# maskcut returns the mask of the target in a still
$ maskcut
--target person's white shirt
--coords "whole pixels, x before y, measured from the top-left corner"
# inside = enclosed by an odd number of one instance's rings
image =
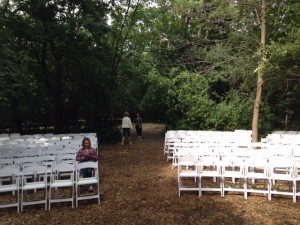
[[[131,120],[129,117],[123,117],[122,122],[122,128],[128,128],[132,129],[132,125]]]

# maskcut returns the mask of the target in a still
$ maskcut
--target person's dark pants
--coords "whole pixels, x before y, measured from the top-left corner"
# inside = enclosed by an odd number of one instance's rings
[[[93,171],[93,168],[84,168],[80,170],[80,176],[82,176],[84,178],[92,177],[93,173],[92,175]],[[95,162],[92,160],[88,160],[90,161],[85,161],[88,162]]]
[[[122,134],[123,137],[130,137],[130,128],[122,128],[123,133]]]
[[[137,134],[137,136],[142,136],[142,126],[135,126]]]
[[[81,169],[80,172],[81,176],[84,178],[92,177],[93,168],[83,168],[85,169]]]

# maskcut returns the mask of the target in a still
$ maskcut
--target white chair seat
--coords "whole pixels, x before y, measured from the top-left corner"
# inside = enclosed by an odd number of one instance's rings
[[[18,189],[19,188],[15,186],[17,185],[3,185],[5,186],[0,186],[0,192],[4,192],[17,191]]]
[[[51,187],[55,188],[60,187],[68,187],[74,184],[73,183],[73,182],[66,180],[68,181],[56,181],[52,183]]]
[[[82,179],[78,181],[77,184],[78,185],[88,185],[98,183],[98,180],[97,179],[89,178],[80,178]]]
[[[43,183],[38,182],[34,182],[23,186],[22,189],[23,190],[29,190],[38,189],[45,188],[46,185]]]

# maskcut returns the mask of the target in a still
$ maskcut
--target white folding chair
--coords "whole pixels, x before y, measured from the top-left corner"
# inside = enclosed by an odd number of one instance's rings
[[[11,196],[12,197],[17,199],[13,202],[10,201],[9,203],[5,202],[5,203],[0,202],[0,208],[15,207],[17,207],[17,212],[19,212],[19,168],[17,167],[5,167],[0,169],[0,193],[11,193],[10,195],[5,197],[6,198],[10,198],[7,200],[11,200]]]
[[[269,195],[270,190],[269,165],[268,158],[253,155],[245,159],[245,193],[244,197],[246,198],[248,197],[248,193],[258,193],[266,195],[270,196]]]
[[[198,182],[199,178],[198,167],[198,156],[187,155],[185,156],[179,156],[178,159],[178,180],[179,198],[180,196],[181,191],[195,191],[199,193],[199,186]]]
[[[53,164],[52,166],[52,170],[50,182],[49,203],[49,211],[51,207],[51,203],[66,202],[71,202],[72,204],[72,209],[74,206],[74,187],[75,179],[74,181],[75,164],[64,163],[61,163],[57,164]],[[69,189],[70,193],[69,195],[65,196],[65,192],[58,197],[55,196],[55,192],[60,189],[62,190],[65,189]]]
[[[168,139],[165,145],[166,145],[165,149],[165,153],[167,156],[167,161],[172,160],[173,162],[173,156],[175,149],[175,145],[181,142],[181,139],[175,138],[172,138]]]
[[[219,156],[215,155],[210,155],[212,156],[202,156],[199,161],[199,196],[202,196],[202,192],[204,191],[213,192],[220,192],[220,193],[222,197],[223,192],[222,187],[222,180],[221,165]]]
[[[270,187],[269,200],[271,200],[273,194],[281,195],[292,196],[294,201],[295,186],[294,179],[294,161],[293,159],[289,157],[279,156],[272,156],[274,157],[270,157],[269,161],[270,167],[270,172],[269,176],[270,178]]]
[[[76,184],[75,182],[76,191],[75,189],[76,195],[76,207],[78,207],[78,201],[83,200],[93,199],[97,199],[98,200],[98,204],[100,204],[99,182],[98,162],[83,162],[81,163],[77,163],[76,166]],[[89,186],[91,185],[95,185],[93,194],[81,195],[80,194],[80,187],[85,186]],[[92,171],[92,175],[91,177],[83,178],[81,176],[81,169],[85,169],[86,168],[90,168]]]
[[[187,142],[176,142],[172,148],[173,148],[172,161],[172,169],[177,166],[178,162],[178,157],[186,155],[188,155],[187,153],[189,145],[189,143]]]
[[[222,181],[223,189],[222,187],[223,195],[222,193],[223,198],[225,196],[225,192],[230,192],[228,191],[235,192],[240,192],[245,193],[245,175],[244,170],[245,172],[245,167],[243,157],[241,157],[233,155],[226,155],[228,156],[223,156],[221,161],[222,169]],[[238,180],[238,182],[235,181]]]
[[[48,169],[46,165],[32,165],[30,166],[25,166],[23,167],[22,176],[22,186],[21,207],[21,211],[23,211],[23,207],[28,205],[41,204],[45,204],[45,210],[47,210],[47,185]],[[44,192],[44,198],[42,199],[37,197],[41,197],[39,196],[35,196],[38,195],[35,190],[43,190]],[[29,200],[29,196],[30,194],[32,198],[36,197],[35,198],[34,200]],[[34,193],[29,193],[29,191],[34,191]]]

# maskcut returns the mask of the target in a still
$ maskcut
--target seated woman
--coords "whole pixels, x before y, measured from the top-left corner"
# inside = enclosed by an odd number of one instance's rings
[[[78,150],[76,157],[76,161],[80,162],[86,162],[90,161],[97,162],[98,160],[98,156],[97,151],[93,148],[91,146],[91,142],[89,138],[85,137],[82,141],[82,148]],[[91,177],[92,175],[93,169],[91,168],[85,168],[80,171],[80,176],[83,178]],[[89,188],[89,192],[91,192],[93,191],[93,187],[91,185]]]

